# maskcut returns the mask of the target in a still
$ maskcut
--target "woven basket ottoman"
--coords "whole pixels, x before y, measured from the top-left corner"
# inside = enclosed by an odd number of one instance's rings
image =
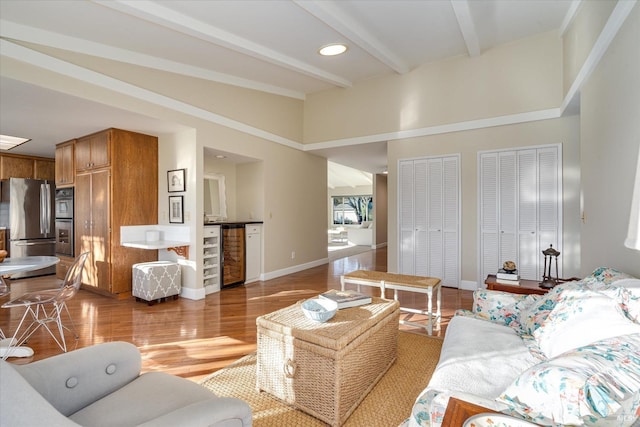
[[[132,294],[138,301],[142,300],[152,305],[157,301],[161,301],[169,297],[178,298],[181,291],[181,270],[179,265],[175,262],[163,261],[156,261],[154,262],[149,262],[133,264],[132,269]]]
[[[324,324],[305,318],[300,303],[257,318],[257,389],[271,394],[301,410],[333,426],[341,426],[396,359],[399,321],[399,302],[374,297],[371,304],[339,310],[333,318]]]

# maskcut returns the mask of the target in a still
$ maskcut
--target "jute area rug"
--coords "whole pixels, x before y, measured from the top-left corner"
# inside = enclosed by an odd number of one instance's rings
[[[397,360],[349,418],[344,425],[350,427],[395,427],[402,423],[410,414],[412,406],[420,392],[426,387],[438,361],[443,339],[400,331],[399,336]],[[256,391],[256,358],[255,353],[246,356],[227,367],[210,375],[201,382],[203,386],[220,396],[239,398],[248,403],[253,410],[253,427],[316,427],[327,426],[323,422],[301,411],[295,409],[267,393]]]

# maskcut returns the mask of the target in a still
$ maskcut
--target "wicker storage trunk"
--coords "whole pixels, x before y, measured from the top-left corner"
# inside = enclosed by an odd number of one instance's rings
[[[257,389],[268,392],[301,410],[316,417],[333,426],[341,426],[396,359],[399,318],[399,303],[374,297],[372,303],[363,306],[339,310],[333,318],[324,324],[305,318],[300,303],[257,318]]]

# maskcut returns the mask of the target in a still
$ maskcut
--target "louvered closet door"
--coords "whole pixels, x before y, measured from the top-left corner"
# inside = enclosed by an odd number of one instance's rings
[[[551,243],[556,250],[562,251],[559,233],[561,229],[561,195],[560,191],[559,154],[556,146],[551,148],[539,149],[537,153],[538,183],[538,190],[540,194],[545,196],[539,198],[538,207],[538,269],[538,277],[542,276],[543,265],[541,251],[547,249]],[[563,277],[561,263],[559,263],[559,276]]]
[[[552,245],[560,251],[562,193],[561,192],[561,164],[560,147],[555,145],[539,148],[481,153],[479,157],[479,184],[480,273],[479,282],[482,283],[488,274],[495,274],[504,261],[511,260],[516,262],[521,278],[534,280],[542,278],[543,262],[541,251]]]
[[[496,153],[481,154],[479,168],[480,177],[479,212],[480,246],[480,278],[483,280],[478,283],[482,283],[488,274],[495,274],[500,258],[498,248],[499,244],[498,201],[498,157]]]
[[[518,228],[519,248],[518,267],[520,276],[529,279],[534,279],[542,276],[538,274],[538,259],[540,255],[538,240],[538,176],[536,164],[537,150],[525,150],[518,152]]]
[[[460,274],[459,247],[459,219],[460,215],[459,186],[459,156],[410,160],[400,162],[399,198],[400,214],[399,273],[415,275],[437,277],[448,286],[458,287]],[[411,200],[405,199],[411,196]],[[408,227],[411,221],[412,227]]]
[[[427,276],[429,271],[428,260],[428,253],[429,249],[428,242],[428,233],[429,229],[428,222],[428,162],[424,160],[416,160],[414,163],[414,229],[415,236],[414,247],[414,270],[411,274],[421,276]]]
[[[444,259],[443,242],[443,198],[442,159],[430,159],[428,165],[428,189],[429,235],[428,268],[429,276],[443,279],[444,275],[443,266]]]
[[[444,256],[443,265],[443,274],[442,279],[444,285],[452,287],[458,287],[460,283],[460,193],[459,178],[460,174],[458,157],[452,157],[443,159],[443,188],[445,189],[443,200],[443,252]]]
[[[399,268],[401,273],[415,275],[426,275],[427,269],[427,196],[427,160],[412,160],[400,162],[399,198],[400,216]]]
[[[414,247],[415,243],[414,234],[414,207],[415,203],[414,196],[414,168],[413,161],[401,161],[399,165],[399,184],[398,199],[399,211],[399,257],[398,264],[400,273],[409,274],[413,274],[414,268]]]
[[[501,152],[499,155],[499,217],[498,219],[500,232],[499,239],[499,267],[504,261],[511,260],[517,263],[518,259],[517,242],[517,221],[516,212],[518,200],[517,189],[516,152]]]

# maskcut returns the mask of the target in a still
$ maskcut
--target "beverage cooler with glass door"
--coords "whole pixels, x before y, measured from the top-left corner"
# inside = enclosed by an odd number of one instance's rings
[[[221,288],[226,288],[243,284],[245,280],[245,224],[224,224],[221,226],[222,236],[222,279]]]

